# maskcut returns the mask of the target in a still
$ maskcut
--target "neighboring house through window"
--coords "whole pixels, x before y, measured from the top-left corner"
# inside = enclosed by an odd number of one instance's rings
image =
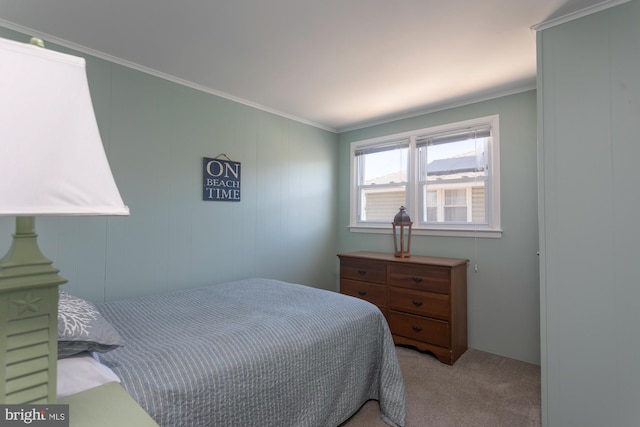
[[[483,118],[357,142],[351,143],[351,217],[350,226],[353,231],[369,231],[388,229],[400,206],[405,206],[412,219],[414,231],[419,234],[458,235],[500,237],[499,138],[499,119],[497,115]]]

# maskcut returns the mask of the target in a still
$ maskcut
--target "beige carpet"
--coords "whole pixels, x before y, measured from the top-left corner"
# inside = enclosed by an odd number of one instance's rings
[[[540,370],[539,366],[472,349],[467,350],[453,366],[443,364],[429,354],[407,348],[396,346],[397,351],[405,383],[407,407],[406,427],[422,427],[426,426],[441,427],[529,427],[540,426],[541,419],[540,404]],[[369,401],[350,419],[340,427],[389,427],[381,419],[377,401]]]

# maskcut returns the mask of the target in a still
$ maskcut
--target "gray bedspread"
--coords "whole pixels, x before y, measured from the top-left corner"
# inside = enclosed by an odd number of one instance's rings
[[[393,342],[385,319],[376,307],[364,301],[332,292],[268,279],[249,279],[180,292],[99,304],[100,311],[117,329],[125,341],[125,346],[101,355],[101,360],[121,378],[123,386],[161,426],[316,427],[334,427],[345,421],[369,399],[379,400],[383,421],[393,426],[403,426],[405,422],[405,402],[404,385]]]

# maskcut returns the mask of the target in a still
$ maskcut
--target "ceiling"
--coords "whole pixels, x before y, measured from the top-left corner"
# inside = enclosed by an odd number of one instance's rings
[[[599,0],[266,0],[0,0],[0,25],[117,62],[234,100],[332,131],[342,131],[534,88],[536,68],[535,33],[530,26],[564,15],[612,2]]]

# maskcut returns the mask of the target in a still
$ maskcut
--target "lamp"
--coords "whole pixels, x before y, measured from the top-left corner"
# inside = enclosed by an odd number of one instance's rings
[[[2,359],[0,382],[4,386],[0,396],[1,404],[46,403],[55,402],[56,392],[58,286],[66,282],[39,249],[35,232],[35,215],[129,215],[128,207],[124,205],[113,178],[99,133],[89,92],[84,59],[44,49],[41,41],[32,38],[32,45],[0,39],[0,167],[0,216],[16,216],[16,229],[9,251],[0,261],[0,352]]]
[[[412,224],[410,217],[406,212],[406,207],[401,206],[398,213],[396,214],[392,223],[393,228],[394,248],[394,257],[406,258],[410,257],[411,232]]]

